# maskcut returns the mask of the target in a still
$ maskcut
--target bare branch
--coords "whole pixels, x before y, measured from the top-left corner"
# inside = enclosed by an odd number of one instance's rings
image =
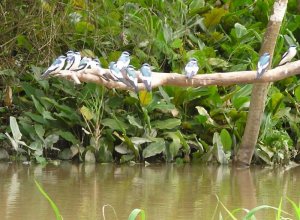
[[[196,87],[214,85],[232,85],[237,84],[258,83],[262,83],[278,81],[293,75],[300,74],[300,60],[291,63],[268,70],[260,79],[256,79],[256,71],[245,71],[231,72],[219,73],[203,74],[199,74],[195,76],[190,80],[186,79],[185,75],[176,73],[169,73],[153,72],[152,75],[153,80],[152,83],[152,87],[156,87],[164,85],[168,85],[184,87]],[[113,88],[125,90],[133,90],[133,88],[126,85],[120,82],[112,80],[107,80],[100,75],[104,74],[109,75],[110,73],[109,69],[103,69],[101,74],[95,70],[89,70],[91,69],[80,72],[74,72],[67,70],[63,70],[56,74],[56,76],[64,77],[70,79],[74,79],[78,78],[82,82],[91,82],[104,85],[109,88]],[[138,86],[140,90],[145,89],[144,84],[140,82]],[[139,77],[141,72],[137,71]]]

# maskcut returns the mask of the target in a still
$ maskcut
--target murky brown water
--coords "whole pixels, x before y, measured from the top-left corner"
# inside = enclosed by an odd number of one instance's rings
[[[145,209],[147,220],[158,219],[164,220],[185,219],[219,219],[220,211],[224,217],[228,216],[225,210],[217,201],[216,194],[227,209],[244,208],[250,209],[257,206],[265,204],[278,207],[281,197],[287,196],[298,204],[300,197],[300,167],[292,168],[288,170],[267,168],[263,169],[255,168],[248,170],[238,170],[225,167],[209,167],[197,165],[185,165],[179,166],[174,164],[162,165],[152,165],[145,167],[141,165],[129,166],[125,165],[119,166],[109,164],[101,165],[63,163],[58,166],[51,165],[43,166],[16,164],[0,163],[0,219],[24,220],[41,219],[56,219],[49,204],[36,188],[34,178],[40,182],[45,190],[55,202],[60,210],[64,220],[104,219],[102,215],[102,207],[107,204],[113,206],[119,219],[127,219],[131,211],[135,208]],[[276,212],[270,210],[260,212],[256,215],[257,219],[274,220]],[[116,219],[111,208],[105,208],[105,215],[107,220]],[[283,203],[283,209],[293,214],[290,204],[284,198]]]

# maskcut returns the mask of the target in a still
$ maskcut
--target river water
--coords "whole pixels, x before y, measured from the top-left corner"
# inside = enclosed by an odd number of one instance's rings
[[[222,204],[230,211],[239,208],[251,209],[261,205],[267,205],[278,207],[282,197],[282,209],[293,214],[293,210],[286,197],[291,199],[298,204],[300,197],[300,167],[286,169],[262,168],[256,167],[249,169],[236,169],[225,166],[183,165],[170,164],[162,165],[151,165],[146,167],[142,165],[124,165],[120,166],[111,164],[80,164],[62,163],[58,165],[49,164],[45,166],[37,165],[27,165],[11,163],[0,163],[0,219],[9,220],[55,219],[55,216],[48,202],[37,189],[34,179],[38,181],[59,208],[64,220],[104,219],[103,214],[104,209],[105,220],[116,219],[127,219],[131,211],[136,207],[145,210],[147,220],[202,219],[206,220],[213,219],[218,219],[221,214],[224,219],[229,216]],[[271,220],[276,219],[276,211],[268,209],[257,212],[256,219]],[[239,219],[245,216],[245,212],[241,211],[235,215]],[[283,215],[291,219],[296,219],[292,216]],[[218,198],[223,203],[218,202]]]

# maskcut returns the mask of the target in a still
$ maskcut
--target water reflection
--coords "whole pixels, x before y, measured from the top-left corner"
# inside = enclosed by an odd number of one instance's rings
[[[0,207],[1,219],[54,219],[55,217],[48,203],[38,191],[34,183],[34,178],[38,180],[60,209],[64,219],[102,219],[102,207],[107,204],[114,207],[119,219],[127,219],[130,212],[135,208],[141,208],[145,210],[147,219],[219,219],[220,211],[223,217],[227,216],[226,212],[217,201],[216,195],[229,210],[240,208],[252,209],[257,206],[265,204],[278,207],[281,196],[287,196],[298,203],[299,196],[295,193],[299,187],[300,171],[298,167],[289,170],[265,168],[265,169],[256,168],[240,170],[224,167],[188,165],[178,166],[174,164],[145,166],[140,165],[132,166],[119,166],[108,164],[97,165],[93,164],[79,164],[63,163],[58,166],[51,165],[41,166],[0,163]],[[275,212],[270,210],[260,212],[256,215],[257,219],[275,219]],[[105,212],[106,219],[115,219],[113,210],[106,207]],[[293,213],[290,204],[284,199],[283,209]]]

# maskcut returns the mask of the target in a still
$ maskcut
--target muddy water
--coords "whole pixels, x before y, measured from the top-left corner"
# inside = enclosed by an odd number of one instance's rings
[[[58,166],[50,164],[46,166],[0,163],[0,219],[24,220],[39,219],[55,219],[55,216],[49,204],[35,186],[34,179],[40,182],[43,187],[59,208],[64,220],[89,219],[103,219],[103,206],[106,219],[127,219],[131,211],[135,208],[145,209],[147,220],[158,219],[166,220],[181,219],[219,219],[220,212],[223,217],[229,216],[218,201],[217,196],[227,209],[232,211],[237,208],[251,209],[260,205],[268,205],[278,207],[281,198],[287,196],[298,204],[300,197],[300,167],[288,169],[254,168],[247,170],[239,170],[225,167],[190,165],[151,165],[147,167],[141,165],[129,166],[125,165],[119,166],[108,164],[102,165],[62,163]],[[276,211],[268,210],[257,212],[256,219],[275,220]],[[282,206],[285,211],[293,214],[292,206],[284,198]],[[240,220],[245,213],[241,212],[236,215]],[[296,218],[292,216],[285,215],[285,217]]]

